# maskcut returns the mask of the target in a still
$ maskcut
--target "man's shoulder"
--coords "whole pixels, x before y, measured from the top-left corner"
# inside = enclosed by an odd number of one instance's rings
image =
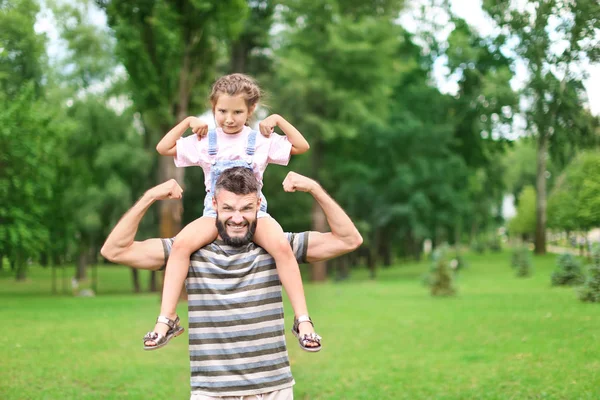
[[[241,251],[231,252],[231,247],[224,245],[221,241],[215,240],[215,241],[194,252],[193,255],[201,257],[213,254],[229,257],[244,254],[260,252],[264,252],[264,250],[252,242]],[[293,252],[299,263],[307,263],[306,258],[309,236],[309,231],[303,232],[289,232],[283,233],[291,246]],[[165,253],[165,260],[169,255],[175,238],[168,238],[166,239],[161,239],[162,241]]]

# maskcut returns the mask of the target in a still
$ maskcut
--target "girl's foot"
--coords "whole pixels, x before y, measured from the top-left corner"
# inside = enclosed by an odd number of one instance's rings
[[[312,322],[308,321],[306,321],[298,324],[299,336],[302,337],[306,337],[308,338],[312,336],[311,334],[316,334]],[[307,347],[319,347],[320,345],[319,343],[313,340],[307,340],[304,345]]]
[[[308,315],[303,315],[295,318],[294,323],[292,330],[293,334],[297,337],[299,344],[303,350],[311,352],[316,352],[321,350],[321,337],[314,332],[314,326],[311,319]]]
[[[185,329],[179,325],[179,317],[175,315],[174,319],[161,315],[157,318],[157,322],[153,331],[147,333],[144,337],[144,350],[151,350],[165,346],[172,338],[180,335]]]

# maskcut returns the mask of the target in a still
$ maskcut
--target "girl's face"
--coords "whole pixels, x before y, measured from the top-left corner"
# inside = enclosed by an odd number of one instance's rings
[[[241,132],[246,122],[250,117],[254,109],[254,106],[249,110],[242,95],[231,96],[227,94],[220,94],[214,107],[214,113],[217,126],[223,129],[224,132],[228,134],[235,134]]]

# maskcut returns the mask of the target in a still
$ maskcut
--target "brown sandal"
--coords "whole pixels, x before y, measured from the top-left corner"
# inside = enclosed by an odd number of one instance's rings
[[[167,325],[169,329],[165,335],[152,331],[147,333],[143,338],[144,346],[144,350],[154,350],[163,347],[168,344],[171,339],[178,336],[184,332],[184,328],[179,325],[180,320],[178,316],[174,321],[162,315],[157,318],[157,322]],[[149,346],[145,344],[148,341],[152,341],[156,344]]]
[[[293,325],[292,332],[299,342],[300,347],[304,350],[310,352],[317,352],[321,350],[321,343],[322,337],[315,333],[305,334],[300,337],[299,328],[299,324],[303,322],[310,322],[314,328],[314,324],[308,315],[303,315],[294,319],[294,323]],[[306,345],[311,342],[319,344],[317,346],[311,347]]]

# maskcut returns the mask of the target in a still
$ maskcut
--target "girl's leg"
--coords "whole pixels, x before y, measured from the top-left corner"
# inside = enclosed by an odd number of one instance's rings
[[[188,225],[177,235],[174,241],[167,263],[164,280],[160,315],[165,316],[173,320],[176,318],[176,307],[183,285],[188,273],[190,262],[190,257],[193,252],[210,243],[216,239],[217,235],[217,230],[215,224],[215,218],[207,217],[201,217]],[[170,328],[162,323],[157,323],[154,329],[154,332],[165,335]],[[154,346],[155,342],[151,340],[145,343],[146,346]]]
[[[296,317],[303,315],[308,315],[307,307],[299,267],[288,240],[285,237],[283,230],[276,220],[270,217],[258,218],[257,226],[253,241],[258,245],[266,250],[275,260],[278,274],[284,288],[287,294]],[[311,323],[307,322],[302,322],[298,327],[300,335],[313,333],[314,329]],[[317,343],[309,342],[306,347],[317,347]]]

